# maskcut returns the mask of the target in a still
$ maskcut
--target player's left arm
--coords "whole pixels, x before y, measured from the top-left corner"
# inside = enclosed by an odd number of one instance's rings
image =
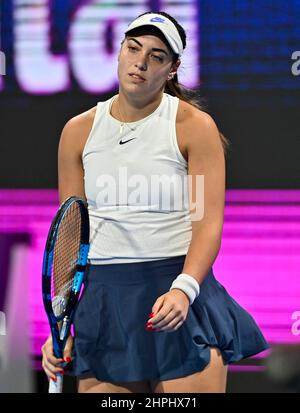
[[[189,195],[190,207],[193,203],[195,207],[191,212],[192,237],[187,254],[182,272],[192,275],[201,284],[217,256],[221,245],[221,241],[224,215],[225,195],[225,159],[224,152],[218,129],[215,122],[209,114],[196,110],[187,124],[186,130],[186,144],[188,156],[188,174],[192,184],[189,188]],[[197,186],[197,176],[199,177]]]
[[[184,122],[185,138],[188,156],[188,174],[191,180],[191,184],[189,188],[189,197],[191,214],[192,238],[187,253],[182,271],[192,276],[201,284],[213,263],[220,249],[223,221],[225,197],[225,159],[222,145],[218,129],[213,119],[206,113],[200,111]],[[188,297],[181,289],[174,288],[157,298],[152,308],[154,315],[149,320],[153,325],[154,330],[159,332],[171,332],[176,330],[182,325],[186,318],[190,304]],[[201,185],[197,188],[197,175],[204,178],[204,186],[203,197],[201,193]],[[195,203],[195,207],[193,211],[193,203]]]

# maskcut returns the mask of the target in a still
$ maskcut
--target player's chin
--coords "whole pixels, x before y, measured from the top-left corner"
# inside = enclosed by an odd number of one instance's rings
[[[129,75],[123,80],[123,86],[130,89],[134,88],[135,90],[142,89],[145,91],[145,88],[149,88],[149,84],[148,80],[139,80],[135,79]]]

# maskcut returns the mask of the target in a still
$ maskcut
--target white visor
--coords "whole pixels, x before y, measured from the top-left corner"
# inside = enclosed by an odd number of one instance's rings
[[[181,56],[183,52],[183,45],[180,36],[176,27],[173,22],[164,16],[154,13],[150,13],[139,17],[129,24],[128,28],[123,32],[126,33],[132,29],[146,25],[152,25],[158,28],[162,32],[169,44],[172,50],[177,54]]]

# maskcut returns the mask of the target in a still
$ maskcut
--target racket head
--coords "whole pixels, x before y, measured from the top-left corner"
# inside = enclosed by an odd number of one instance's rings
[[[54,355],[58,358],[62,358],[64,345],[69,333],[70,326],[72,322],[76,305],[77,304],[87,264],[87,259],[89,247],[89,219],[87,205],[84,200],[76,196],[72,196],[63,202],[56,214],[51,224],[46,243],[44,254],[42,272],[42,293],[45,310],[48,317],[52,335]],[[62,322],[62,330],[57,326]]]

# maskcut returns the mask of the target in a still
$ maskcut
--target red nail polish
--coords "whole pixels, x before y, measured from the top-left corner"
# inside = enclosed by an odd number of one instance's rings
[[[68,364],[69,363],[71,362],[71,358],[70,357],[66,357],[65,360]]]

